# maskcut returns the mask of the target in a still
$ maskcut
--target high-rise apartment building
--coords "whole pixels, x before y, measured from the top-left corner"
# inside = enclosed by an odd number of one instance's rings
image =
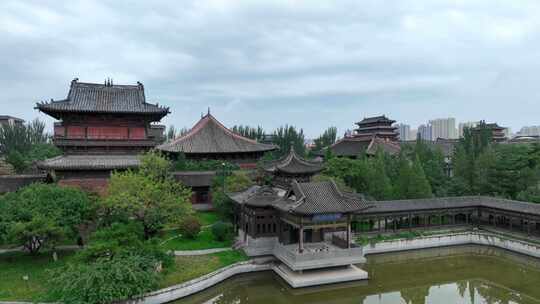
[[[401,123],[394,126],[398,127],[397,128],[397,132],[399,133],[399,140],[402,141],[406,141],[411,140],[410,135],[410,125]]]
[[[540,136],[540,126],[523,126],[517,134],[519,136]]]
[[[439,119],[430,120],[429,123],[431,125],[432,135],[431,140],[435,140],[438,138],[449,139],[453,139],[457,138],[457,134],[456,123],[455,118],[443,118]]]
[[[418,127],[418,134],[422,140],[432,140],[432,128],[430,124],[425,125],[423,124]]]

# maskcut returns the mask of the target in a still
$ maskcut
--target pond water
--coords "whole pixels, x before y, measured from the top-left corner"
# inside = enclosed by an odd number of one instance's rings
[[[502,303],[540,303],[540,260],[489,247],[471,246],[459,246],[367,256],[367,264],[360,266],[369,272],[370,279],[365,281],[331,285],[313,288],[292,289],[280,278],[272,272],[263,272],[237,276],[193,296],[174,302],[178,304],[193,303],[239,304],[252,303],[281,303],[308,304],[325,303],[342,304],[349,303],[380,304],[401,303],[414,304],[435,303],[439,304],[452,303]]]

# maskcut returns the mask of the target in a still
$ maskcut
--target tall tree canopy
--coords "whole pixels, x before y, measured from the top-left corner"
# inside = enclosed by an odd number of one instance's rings
[[[78,236],[82,224],[93,218],[96,209],[94,202],[86,193],[76,188],[60,187],[55,185],[33,184],[15,192],[0,197],[0,238],[12,244],[22,246],[31,253],[36,253],[45,246],[52,247],[63,238],[73,239]]]
[[[149,152],[142,156],[140,169],[136,171],[116,172],[112,174],[108,189],[108,196],[104,199],[104,204],[110,215],[127,219],[134,219],[142,224],[144,234],[147,239],[153,236],[168,223],[180,223],[183,216],[191,212],[191,190],[176,182],[170,175],[168,171],[172,164],[157,152]]]
[[[20,173],[29,168],[32,162],[56,156],[61,154],[60,150],[50,143],[50,136],[45,131],[45,123],[36,119],[29,123],[24,125],[12,125],[8,124],[0,126],[0,157],[4,157],[6,161],[14,167],[16,171]]]

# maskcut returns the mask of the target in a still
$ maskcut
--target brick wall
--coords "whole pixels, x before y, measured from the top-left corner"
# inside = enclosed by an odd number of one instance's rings
[[[4,176],[0,176],[0,193],[14,192],[23,187],[37,182],[44,182],[46,177],[45,175],[6,175]]]

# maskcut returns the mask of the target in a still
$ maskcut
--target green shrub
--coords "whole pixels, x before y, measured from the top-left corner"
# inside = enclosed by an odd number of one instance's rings
[[[135,255],[127,255],[120,258],[115,258],[111,260],[105,259],[99,259],[94,262],[89,264],[79,263],[72,263],[51,273],[51,277],[48,291],[50,299],[67,304],[74,303],[108,303],[135,298],[158,287],[159,274],[155,270],[158,262],[152,258]]]
[[[195,239],[198,235],[201,230],[201,225],[200,221],[197,217],[193,216],[187,216],[180,224],[180,230],[183,236],[190,239]]]
[[[224,241],[228,239],[233,236],[232,235],[233,231],[231,223],[221,221],[216,223],[212,226],[212,232],[216,240],[220,241]]]

